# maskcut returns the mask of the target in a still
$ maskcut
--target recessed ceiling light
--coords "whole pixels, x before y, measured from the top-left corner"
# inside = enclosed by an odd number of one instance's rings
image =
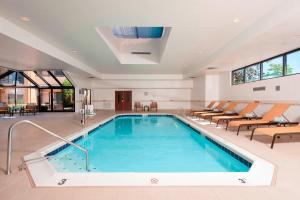
[[[22,19],[20,20],[27,22],[31,21],[31,19],[25,16],[23,16],[19,18]]]
[[[72,50],[72,54],[73,52],[75,54],[79,52],[76,50]]]
[[[232,21],[235,23],[239,23],[240,21],[240,19],[238,18],[236,18]]]

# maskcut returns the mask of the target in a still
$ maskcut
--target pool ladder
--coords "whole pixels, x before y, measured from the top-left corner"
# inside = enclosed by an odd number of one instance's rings
[[[86,171],[89,171],[89,163],[88,150],[76,144],[71,141],[56,134],[34,123],[28,120],[23,120],[16,122],[10,126],[8,133],[8,140],[7,153],[6,174],[9,175],[11,174],[11,163],[12,145],[12,135],[15,127],[21,124],[29,124],[41,130],[58,139],[63,141],[80,150],[85,153],[86,167]]]

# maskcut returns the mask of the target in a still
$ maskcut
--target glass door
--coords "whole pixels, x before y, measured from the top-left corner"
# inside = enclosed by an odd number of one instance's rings
[[[53,107],[53,111],[62,111],[64,110],[64,106],[63,102],[64,104],[63,97],[63,90],[61,89],[53,89],[53,96],[52,100],[53,102],[52,101]]]
[[[52,109],[51,93],[51,89],[40,89],[40,111],[44,112],[49,111],[53,110]]]

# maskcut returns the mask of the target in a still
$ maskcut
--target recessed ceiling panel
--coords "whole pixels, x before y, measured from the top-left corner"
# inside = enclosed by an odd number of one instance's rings
[[[101,37],[107,44],[108,46],[117,58],[121,64],[159,64],[165,48],[171,29],[170,27],[151,27],[121,26],[116,27],[103,27],[95,28]]]

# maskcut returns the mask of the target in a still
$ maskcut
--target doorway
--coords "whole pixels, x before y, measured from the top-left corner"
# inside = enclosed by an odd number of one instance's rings
[[[115,111],[131,111],[132,109],[132,91],[115,91]]]

